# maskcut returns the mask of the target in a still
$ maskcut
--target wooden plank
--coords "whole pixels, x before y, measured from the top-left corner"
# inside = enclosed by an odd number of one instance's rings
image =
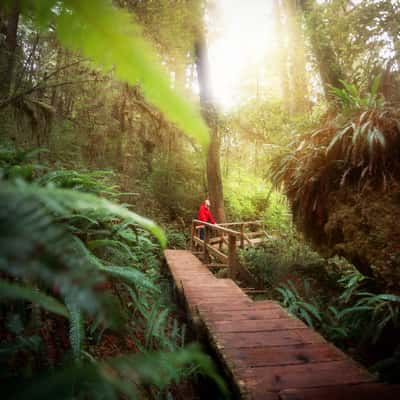
[[[212,237],[214,238],[210,238],[209,241],[210,244],[217,244],[221,242],[222,241],[222,237]]]
[[[207,245],[207,249],[210,254],[211,254],[223,263],[226,263],[228,260],[228,256],[223,253],[210,245]]]
[[[219,311],[209,310],[204,316],[205,319],[210,319],[216,321],[231,321],[240,322],[243,320],[264,320],[280,318],[285,318],[289,316],[286,310],[277,307],[276,309],[252,310],[251,309],[230,311]]]
[[[275,309],[277,303],[273,302],[255,302],[251,300],[245,304],[241,304],[238,308],[238,304],[226,304],[223,309],[219,309],[211,305],[204,308],[205,311],[216,312],[228,312],[228,311],[232,312],[236,311],[241,312],[239,311],[246,312],[252,312],[264,310],[268,310]],[[278,306],[282,311],[283,307]]]
[[[230,294],[231,295],[227,295],[219,297],[213,297],[205,295],[191,296],[186,295],[186,299],[192,303],[200,305],[204,304],[215,303],[224,304],[228,302],[246,301],[246,298],[239,298]]]
[[[373,386],[374,377],[333,346],[327,343],[318,333],[307,327],[299,320],[291,316],[278,303],[270,301],[253,301],[230,279],[218,279],[195,257],[187,251],[166,251],[167,262],[177,286],[185,297],[193,321],[203,321],[213,345],[228,369],[243,398],[270,400],[331,400],[339,398],[340,400],[370,398],[385,400],[385,395],[390,392],[387,386]],[[372,397],[363,397],[374,391],[377,393]],[[354,389],[343,389],[350,387]]]
[[[250,240],[251,244],[253,245],[262,243],[266,240],[263,238],[253,238],[251,239]]]
[[[261,388],[264,391],[281,391],[285,389],[294,388],[298,389],[336,385],[351,384],[374,381],[374,377],[355,363],[340,360],[340,361],[323,362],[297,365],[275,366],[260,367],[242,370],[239,370],[235,373],[251,388],[257,393]]]
[[[255,232],[247,232],[246,234],[250,239],[261,236],[265,236],[265,232],[263,231],[259,231]]]
[[[215,334],[216,342],[223,347],[247,348],[261,347],[266,346],[280,346],[301,344],[310,343],[326,343],[324,339],[313,331],[307,328],[303,329],[284,331],[257,332],[235,333],[219,333]]]
[[[249,306],[251,306],[252,302],[251,300],[245,300],[247,301],[241,300],[243,301],[233,301],[229,303],[225,301],[221,301],[201,302],[197,307],[200,313],[205,312],[210,309],[219,310],[223,311],[226,310],[239,310]]]
[[[223,264],[212,263],[205,265],[209,268],[227,268],[228,266],[228,264]]]
[[[280,392],[279,396],[281,400],[339,400],[391,400],[400,399],[400,385],[387,385],[376,383],[362,383],[364,384],[348,385],[342,385],[325,387],[308,389],[288,389]]]
[[[241,320],[239,324],[237,321],[209,321],[208,324],[214,333],[219,333],[230,332],[234,333],[249,332],[260,332],[279,331],[283,331],[297,329],[302,329],[307,328],[303,322],[295,318],[288,317],[284,318],[263,320]]]
[[[345,354],[332,345],[323,343],[324,344],[302,344],[286,346],[268,346],[252,348],[223,348],[224,356],[230,360],[239,368],[247,368],[267,366],[288,365],[302,364],[316,362],[325,362],[330,361],[343,360],[347,358]]]

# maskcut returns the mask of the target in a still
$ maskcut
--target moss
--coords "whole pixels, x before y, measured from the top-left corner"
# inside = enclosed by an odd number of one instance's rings
[[[377,191],[370,187],[366,188],[361,192],[355,190],[351,191],[342,189],[331,194],[327,207],[328,212],[326,221],[323,227],[323,233],[326,238],[323,242],[313,240],[314,246],[326,256],[337,254],[344,256],[356,266],[362,273],[375,279],[381,287],[399,292],[400,272],[400,191],[398,185],[392,187],[390,191],[384,193]]]

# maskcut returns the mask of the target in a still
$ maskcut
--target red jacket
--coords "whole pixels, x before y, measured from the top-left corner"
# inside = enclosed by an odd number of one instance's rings
[[[209,222],[210,223],[215,224],[215,220],[210,210],[205,204],[206,203],[202,203],[199,210],[198,216],[198,220],[205,222]]]

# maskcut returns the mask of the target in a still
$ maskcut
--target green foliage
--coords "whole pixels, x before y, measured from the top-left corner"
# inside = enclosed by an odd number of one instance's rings
[[[261,245],[255,248],[249,248],[240,252],[239,255],[242,263],[262,281],[263,285],[269,288],[273,288],[289,274],[290,274],[292,269],[301,266],[306,269],[312,266],[317,266],[323,264],[323,259],[315,252],[310,249],[296,232],[292,226],[291,228],[284,231],[279,235],[275,234],[274,236],[265,239]]]
[[[113,195],[119,193],[103,179],[104,173],[97,173],[60,170],[47,172],[30,183],[3,173],[2,190],[0,194],[0,269],[2,276],[0,283],[2,310],[10,316],[6,328],[14,334],[0,347],[1,363],[10,363],[13,377],[6,391],[13,398],[44,398],[57,394],[57,399],[83,396],[115,399],[122,394],[128,398],[161,396],[160,391],[166,391],[168,386],[196,373],[208,375],[225,391],[225,385],[216,374],[210,360],[196,348],[183,349],[185,330],[171,315],[171,310],[162,294],[159,255],[166,236],[153,222],[141,217],[122,206],[93,194]],[[94,338],[100,342],[104,334],[111,331],[133,336],[136,348],[142,351],[143,355],[98,361],[97,353],[91,353]],[[66,351],[57,335],[63,335],[64,325],[69,323],[68,340],[71,351]],[[26,371],[16,363],[21,351],[30,356]],[[6,171],[16,158],[9,155],[2,157],[1,168]],[[51,368],[57,365],[57,373],[49,374],[49,370],[37,369],[44,361]],[[75,361],[74,365],[61,363],[61,359],[69,360],[69,352]],[[58,327],[53,338],[49,331],[49,326]],[[33,375],[34,381],[24,382],[23,377]],[[40,372],[44,374],[42,383],[38,376]],[[152,233],[161,240],[155,243]],[[152,355],[148,351],[160,351]]]
[[[28,181],[32,180],[36,172],[41,169],[41,166],[33,162],[34,157],[44,150],[30,149],[15,149],[11,144],[3,144],[0,148],[0,179],[11,179],[11,180],[20,178]]]
[[[188,239],[189,241],[188,233],[178,229],[174,227],[167,227],[165,230],[167,238],[168,248],[173,249],[186,249],[187,247]]]
[[[151,353],[111,358],[98,363],[86,363],[79,365],[67,366],[51,376],[46,376],[33,382],[27,382],[19,386],[16,391],[11,391],[9,387],[4,388],[8,397],[18,399],[40,399],[47,398],[70,399],[78,394],[87,396],[89,398],[102,398],[108,400],[117,400],[122,394],[129,399],[143,398],[144,393],[140,393],[140,386],[151,384],[154,388],[147,395],[155,394],[157,390],[165,389],[170,384],[179,382],[184,375],[184,371],[190,371],[189,367],[196,363],[196,373],[205,374],[214,380],[218,385],[222,393],[227,394],[226,386],[216,373],[210,358],[203,353],[198,346],[191,345],[186,349],[170,353]]]
[[[162,246],[165,246],[166,240],[162,230],[153,222],[130,211],[125,207],[88,193],[82,193],[71,190],[46,187],[45,188],[32,185],[27,185],[20,181],[18,185],[3,184],[2,196],[7,196],[10,200],[13,196],[28,200],[38,201],[49,210],[57,214],[68,214],[72,211],[76,211],[84,213],[94,211],[101,216],[113,216],[121,218],[126,222],[140,225],[146,229],[159,239]]]
[[[111,179],[113,175],[111,171],[86,171],[64,170],[55,170],[57,171],[52,171],[40,177],[35,181],[40,185],[68,189],[73,189],[89,193],[100,195],[108,195],[112,197],[119,195],[117,187],[110,184]]]
[[[269,192],[266,200],[267,206],[265,210],[263,216],[263,220],[268,234],[272,234],[276,232],[280,234],[292,236],[293,234],[292,217],[290,212],[288,203],[286,198],[283,194],[278,191],[272,190],[272,187]]]
[[[308,281],[304,281],[304,295],[300,294],[298,290],[291,281],[277,289],[282,303],[289,311],[303,320],[310,326],[319,330],[328,339],[345,346],[349,343],[354,342],[359,346],[371,346],[377,343],[388,329],[395,330],[400,328],[400,297],[392,294],[376,294],[365,290],[365,277],[358,272],[345,274],[339,282],[343,289],[342,293],[337,297],[324,299],[316,294],[311,290]]]
[[[318,305],[318,304],[305,301],[299,293],[291,281],[288,282],[287,286],[283,286],[276,289],[282,297],[282,304],[287,308],[289,312],[297,316],[306,322],[310,326],[314,328],[314,320],[321,323],[322,317]],[[307,281],[304,281],[304,283],[306,294],[309,294],[309,286]]]
[[[342,88],[331,87],[331,91],[335,99],[339,104],[340,109],[351,112],[355,109],[359,109],[382,108],[385,103],[385,99],[378,91],[381,84],[381,76],[377,76],[373,79],[370,90],[363,96],[360,89],[355,85],[345,81],[341,80]]]
[[[346,188],[361,192],[367,185],[384,193],[400,179],[399,148],[400,135],[399,114],[398,110],[383,103],[377,94],[377,83],[376,79],[370,91],[363,98],[355,86],[344,82],[345,88],[334,90],[344,108],[332,119],[328,119],[322,128],[315,131],[296,135],[289,149],[280,152],[276,157],[272,166],[272,178],[276,185],[284,185],[296,222],[303,232],[317,243],[326,240],[323,228],[329,212],[328,201],[331,194]]]
[[[46,27],[50,22],[55,24],[57,36],[63,45],[72,50],[79,50],[94,63],[106,71],[113,70],[116,77],[133,85],[140,84],[147,99],[165,113],[167,117],[186,133],[205,145],[208,141],[208,135],[207,128],[198,111],[178,94],[172,90],[167,75],[160,67],[155,53],[143,38],[141,30],[130,14],[114,7],[107,0],[82,2],[77,0],[50,0],[43,2],[25,0],[22,4],[26,13],[32,12],[41,26]]]
[[[226,206],[226,210],[230,220],[234,221],[251,220],[257,219],[261,217],[266,207],[266,200],[268,196],[268,188],[264,180],[261,178],[242,170],[234,170],[224,180],[224,187]]]
[[[200,200],[203,196],[202,178],[203,180],[202,160],[199,155],[180,147],[179,143],[171,139],[174,153],[168,150],[168,154],[162,153],[157,156],[154,160],[151,174],[149,177],[150,191],[152,196],[154,196],[161,210],[162,214],[168,216],[169,220],[184,221],[191,220],[198,208]]]
[[[66,298],[66,305],[68,309],[70,322],[70,329],[69,338],[75,359],[80,361],[82,353],[82,349],[85,339],[85,332],[84,321],[82,313],[78,304],[72,298]]]
[[[64,305],[52,297],[40,292],[41,290],[30,287],[25,287],[17,284],[9,283],[3,280],[0,280],[0,295],[1,303],[11,299],[20,299],[36,303],[37,304],[51,312],[68,318],[68,312]]]

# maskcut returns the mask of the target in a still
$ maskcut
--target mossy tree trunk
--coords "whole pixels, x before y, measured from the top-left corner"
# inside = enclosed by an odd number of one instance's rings
[[[220,162],[220,140],[217,121],[217,113],[213,102],[210,83],[207,49],[204,34],[202,31],[198,36],[195,46],[195,56],[200,93],[200,102],[202,114],[210,129],[210,142],[207,157],[207,165],[206,170],[207,176],[209,197],[211,204],[211,208],[215,217],[216,221],[220,223],[225,222],[225,214],[223,196],[223,189]]]
[[[15,75],[16,56],[17,46],[17,36],[20,12],[20,7],[19,0],[14,0],[10,8],[1,13],[6,16],[3,18],[6,22],[5,31],[6,35],[5,42],[5,50],[4,62],[1,68],[2,70],[2,78],[0,83],[2,95],[4,98],[8,97],[13,90]]]
[[[326,28],[321,12],[321,8],[316,2],[316,0],[301,0],[300,5],[305,17],[308,37],[314,54],[319,71],[326,99],[331,99],[330,90],[331,86],[340,88],[342,85],[341,80],[345,80],[345,76],[330,40],[329,34]]]

